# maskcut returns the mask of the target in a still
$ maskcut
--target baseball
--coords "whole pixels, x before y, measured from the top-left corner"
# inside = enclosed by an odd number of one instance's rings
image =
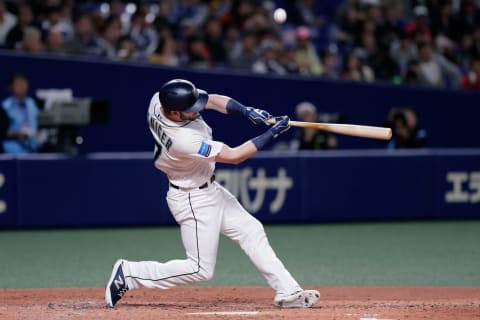
[[[287,17],[287,15],[286,11],[282,8],[278,8],[274,10],[273,17],[274,21],[278,24],[282,24],[286,21]]]

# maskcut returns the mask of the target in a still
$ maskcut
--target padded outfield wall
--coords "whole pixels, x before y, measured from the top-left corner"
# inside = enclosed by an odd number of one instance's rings
[[[427,149],[422,150],[390,152],[386,150],[361,150],[322,152],[307,152],[294,155],[290,153],[264,152],[238,166],[218,165],[216,171],[217,181],[228,188],[249,211],[265,223],[282,223],[339,221],[468,218],[480,218],[480,149]],[[40,155],[14,159],[3,156],[0,161],[0,227],[7,228],[150,225],[174,224],[165,200],[168,185],[164,175],[153,167],[150,153],[101,153],[75,158],[53,155]]]
[[[382,125],[390,108],[406,105],[417,107],[421,126],[428,130],[430,147],[480,147],[478,124],[480,117],[480,94],[473,91],[440,90],[402,86],[329,81],[311,78],[262,76],[234,72],[230,70],[191,70],[161,67],[148,64],[137,64],[86,59],[54,58],[50,56],[13,54],[9,52],[0,52],[0,84],[6,84],[8,77],[15,72],[25,73],[30,79],[32,91],[41,88],[71,88],[76,97],[91,97],[108,100],[111,106],[110,119],[107,125],[97,125],[81,130],[85,140],[80,150],[84,153],[94,152],[141,151],[152,150],[153,144],[146,123],[146,110],[151,96],[164,82],[174,78],[190,79],[209,92],[229,95],[246,104],[264,108],[276,115],[286,114],[294,118],[294,106],[303,100],[311,101],[323,112],[341,112],[345,117],[345,122],[369,125]],[[239,144],[263,131],[263,127],[254,127],[245,119],[240,120],[234,117],[227,117],[210,110],[203,115],[213,128],[215,137],[231,145]],[[340,149],[363,148],[383,148],[384,144],[371,140],[340,136],[339,145]],[[6,97],[6,85],[0,89],[0,97]],[[283,138],[288,139],[295,130],[290,130]]]

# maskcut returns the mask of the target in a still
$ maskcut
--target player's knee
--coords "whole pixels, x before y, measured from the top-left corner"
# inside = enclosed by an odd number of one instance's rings
[[[213,278],[214,274],[214,267],[209,267],[211,266],[204,267],[200,266],[200,268],[197,274],[196,275],[197,281],[201,282],[205,282],[209,281]]]
[[[203,262],[201,259],[199,263],[198,261],[191,260],[192,266],[194,270],[194,271],[191,275],[191,276],[195,282],[204,282],[208,281],[212,279],[214,274],[215,264],[207,263]]]
[[[212,268],[208,268],[210,269],[201,269],[202,277],[204,280],[205,281],[209,281],[213,278],[214,274],[214,269]]]

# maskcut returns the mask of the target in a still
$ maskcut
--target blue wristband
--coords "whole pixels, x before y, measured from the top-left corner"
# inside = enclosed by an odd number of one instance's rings
[[[231,98],[230,98],[228,102],[227,101],[226,109],[228,114],[240,114],[245,115],[246,111],[246,107],[237,101]]]
[[[273,137],[272,131],[268,130],[266,132],[256,137],[251,140],[258,150],[259,150],[265,146]]]

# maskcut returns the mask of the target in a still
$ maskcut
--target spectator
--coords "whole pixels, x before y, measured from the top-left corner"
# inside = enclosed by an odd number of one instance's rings
[[[427,142],[427,135],[425,130],[418,127],[418,117],[414,107],[395,108],[391,109],[387,118],[387,125],[392,129],[393,135],[392,139],[388,142],[387,147],[389,149],[414,148],[420,148],[425,146]]]
[[[314,5],[315,7],[315,0],[298,0],[294,1],[294,5],[291,11],[291,20],[297,24],[302,25],[307,25],[313,27],[319,27],[323,24],[323,20],[315,10]]]
[[[257,53],[256,48],[258,43],[258,39],[254,31],[246,30],[243,35],[241,43],[241,48],[237,55],[231,56],[231,65],[235,68],[243,69],[247,70],[251,70],[254,63],[257,59]]]
[[[98,42],[100,49],[100,56],[114,60],[117,58],[117,50],[118,42],[121,36],[121,24],[119,19],[113,16],[107,18],[100,27],[100,37],[98,38]]]
[[[118,41],[117,58],[119,60],[125,61],[132,60],[136,60],[139,58],[136,49],[135,43],[129,35],[125,35],[121,37],[120,37]]]
[[[280,53],[280,56],[279,60],[283,67],[284,67],[288,74],[300,74],[300,70],[301,71],[296,59],[296,48],[292,45],[285,45],[283,49]]]
[[[408,62],[417,58],[417,49],[415,45],[410,38],[405,32],[401,32],[396,40],[393,41],[390,46],[390,53],[392,57],[396,63],[399,67],[401,72],[406,71]]]
[[[123,0],[110,0],[109,3],[109,9],[106,13],[107,18],[110,17],[114,17],[119,19],[121,24],[121,31],[122,35],[127,33],[130,29],[131,21],[131,13],[125,11],[125,4]]]
[[[473,89],[480,90],[480,60],[477,59],[472,61],[471,65],[471,69],[469,71],[464,77],[462,81],[462,88],[469,89]]]
[[[389,53],[388,47],[379,47],[370,58],[367,62],[369,66],[373,69],[375,80],[392,81],[398,74],[400,68],[396,62]]]
[[[160,1],[158,5],[158,12],[153,24],[154,24],[156,30],[161,34],[162,34],[162,30],[167,29],[173,32],[176,28],[175,20],[173,16],[172,9],[172,4],[167,1]]]
[[[436,36],[442,34],[446,36],[451,39],[456,39],[454,40],[460,41],[459,35],[455,34],[454,26],[455,22],[454,10],[452,0],[443,0],[438,10],[433,10],[431,22],[432,30],[433,35]]]
[[[64,39],[60,31],[57,27],[51,27],[48,31],[46,42],[46,50],[48,53],[57,54],[64,54],[65,52],[63,45]]]
[[[339,77],[338,63],[339,59],[338,54],[338,50],[336,46],[329,46],[328,48],[324,50],[321,56],[322,60],[323,67],[323,71],[321,75],[322,78],[331,79],[338,79]]]
[[[292,143],[292,149],[297,150],[306,150],[329,149],[335,149],[338,144],[335,136],[326,132],[312,128],[299,128]],[[312,122],[318,122],[317,108],[311,102],[300,102],[295,109],[296,116],[299,121]]]
[[[304,26],[299,26],[295,31],[295,37],[297,42],[296,59],[298,65],[299,65],[301,73],[306,75],[317,76],[321,74],[323,70],[321,63],[315,48],[311,40],[311,33],[309,29]]]
[[[279,60],[279,53],[280,55],[279,45],[276,41],[268,40],[264,40],[260,46],[260,55],[258,59],[253,63],[252,68],[253,72],[263,74],[267,74],[267,73],[279,75],[286,75],[287,71],[284,67]]]
[[[70,20],[62,18],[62,8],[58,5],[53,5],[49,6],[46,6],[45,11],[46,9],[46,18],[41,22],[42,34],[45,35],[49,32],[50,28],[55,28],[61,35],[65,39],[71,38],[73,35],[73,28]]]
[[[476,58],[480,58],[480,26],[477,28],[476,28],[472,35],[473,42],[472,49],[471,53],[473,58],[478,59]]]
[[[457,64],[461,70],[468,70],[472,61],[476,55],[475,53],[475,49],[472,34],[466,34],[462,36],[460,44],[456,47],[455,54],[455,60]]]
[[[27,27],[24,31],[22,43],[20,49],[20,51],[31,53],[41,53],[45,51],[45,47],[41,39],[41,34],[39,30],[35,27]]]
[[[6,38],[8,33],[15,25],[17,21],[17,17],[8,11],[6,9],[4,0],[0,0],[0,48],[5,46],[6,42]]]
[[[204,26],[205,39],[205,43],[211,55],[211,58],[214,65],[224,65],[228,62],[228,58],[227,51],[224,44],[222,30],[222,26],[219,20],[214,17],[210,17],[206,22]]]
[[[234,0],[232,3],[229,15],[228,14],[227,19],[231,21],[234,25],[238,26],[240,30],[246,30],[245,24],[246,20],[254,14],[256,10],[257,6],[257,2],[254,0]]]
[[[374,74],[372,70],[369,66],[363,64],[357,57],[354,52],[347,52],[344,57],[343,62],[343,69],[341,73],[341,78],[343,79],[355,81],[363,81],[370,82],[374,80]]]
[[[425,5],[418,5],[413,8],[414,18],[411,22],[407,24],[406,29],[407,33],[411,36],[415,34],[423,36],[425,41],[432,41],[432,32],[429,24],[428,9]]]
[[[242,51],[242,35],[240,31],[236,26],[231,23],[227,23],[224,27],[224,33],[225,35],[223,41],[223,45],[226,51],[227,56],[227,60],[231,66],[231,61],[240,55]]]
[[[27,96],[29,83],[26,77],[19,74],[14,74],[9,81],[9,89],[13,95],[2,101],[2,107],[6,113],[9,121],[9,124],[5,139],[2,145],[5,153],[14,154],[23,154],[37,151],[37,144],[36,135],[38,127],[37,120],[38,108],[33,98]]]
[[[473,0],[462,0],[460,10],[455,19],[452,34],[458,37],[465,34],[473,33],[480,24],[480,14],[476,4]],[[459,38],[456,39],[458,42]]]
[[[413,85],[419,85],[417,86],[423,85],[423,83],[421,79],[421,73],[418,60],[414,59],[412,59],[408,61],[406,69],[402,72],[402,83]]]
[[[378,39],[378,44],[382,46],[387,47],[399,37],[404,32],[405,26],[405,21],[401,18],[400,13],[400,4],[397,2],[387,2],[382,9],[383,11],[383,17],[378,23],[377,29]]]
[[[352,47],[354,43],[357,38],[357,33],[361,28],[363,20],[363,16],[356,6],[351,3],[349,5],[339,11],[338,20],[337,24],[339,29],[337,36],[341,44],[344,44],[348,47]]]
[[[207,4],[200,0],[188,0],[184,2],[180,2],[177,5],[178,12],[178,16],[179,20],[189,19],[194,25],[201,26],[206,20],[208,16],[208,9]]]
[[[209,68],[212,64],[211,59],[211,55],[205,42],[202,34],[198,33],[189,36],[186,40],[186,46],[185,51],[187,58],[187,64],[192,67],[197,68],[203,68],[201,69]]]
[[[254,30],[260,35],[268,36],[275,33],[272,22],[266,15],[263,11],[258,10],[247,18],[244,24],[244,29],[249,30]],[[262,37],[262,41],[266,38]]]
[[[6,39],[6,44],[7,48],[12,49],[20,49],[23,38],[25,28],[31,26],[35,26],[34,21],[34,17],[32,9],[30,5],[22,3],[18,8],[18,18],[17,23],[9,32]]]
[[[63,46],[65,50],[68,54],[79,55],[84,55],[99,56],[102,50],[99,44],[99,41],[95,33],[92,19],[90,15],[86,14],[79,14],[74,20],[74,34],[73,38],[69,39],[64,42]]]
[[[386,47],[380,46],[377,45],[375,33],[375,26],[365,29],[361,36],[360,45],[355,51],[356,55],[362,63],[369,66],[374,72],[375,79],[380,80],[392,80],[397,73],[398,75],[398,67],[396,63],[390,55]]]
[[[419,46],[419,63],[420,75],[423,83],[435,87],[445,87],[449,86],[458,87],[461,75],[457,66],[450,62],[441,55],[433,51],[431,45],[428,43],[424,43]]]
[[[132,16],[131,23],[131,28],[129,34],[129,38],[133,41],[135,48],[135,57],[143,60],[147,60],[151,56],[158,46],[159,42],[158,37],[158,33],[146,22],[146,18],[144,14],[137,12]]]
[[[169,31],[165,30],[164,35],[161,39],[158,47],[154,54],[150,57],[149,61],[152,63],[165,65],[170,66],[180,66],[180,60],[177,53],[177,43]]]

